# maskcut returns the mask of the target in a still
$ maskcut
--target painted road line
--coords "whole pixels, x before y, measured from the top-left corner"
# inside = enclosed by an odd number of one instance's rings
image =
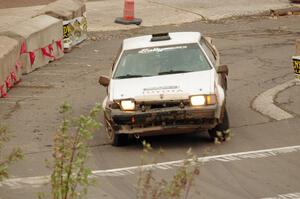
[[[252,104],[252,107],[257,111],[276,120],[281,120],[286,119],[293,118],[293,115],[283,110],[274,104],[274,99],[278,93],[288,88],[293,86],[300,85],[300,81],[295,79],[289,81],[282,84],[276,86],[258,95],[255,99]]]
[[[300,144],[295,146],[291,146],[285,147],[260,150],[243,152],[227,154],[209,156],[205,157],[201,157],[197,158],[198,163],[215,162],[227,162],[244,160],[251,159],[257,159],[273,157],[280,155],[298,152],[300,152]],[[92,172],[94,177],[116,177],[121,176],[132,175],[138,173],[142,169],[164,170],[173,169],[182,165],[186,160],[176,160],[178,161],[161,162],[161,163],[142,165],[144,166],[136,166],[121,168],[101,170],[96,170]],[[5,180],[0,183],[0,187],[4,186],[9,187],[13,189],[28,187],[38,187],[49,182],[50,176],[39,176],[35,177],[14,178]]]
[[[284,194],[280,194],[274,197],[265,197],[260,199],[300,199],[300,192],[296,192],[298,193],[290,193]]]

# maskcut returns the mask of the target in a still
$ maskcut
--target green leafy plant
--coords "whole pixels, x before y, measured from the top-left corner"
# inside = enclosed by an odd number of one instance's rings
[[[6,127],[5,127],[0,124],[0,181],[4,180],[4,179],[9,177],[8,172],[8,168],[10,165],[18,160],[23,158],[23,156],[22,152],[20,148],[14,148],[8,155],[4,156],[3,153],[3,149],[5,144],[10,141],[11,136],[10,135]]]
[[[91,110],[88,116],[80,116],[79,119],[71,119],[71,108],[68,103],[64,103],[59,110],[63,117],[61,125],[54,138],[53,157],[53,162],[48,162],[48,166],[52,171],[50,182],[51,184],[51,194],[53,199],[73,199],[82,198],[87,195],[88,187],[94,183],[93,177],[91,179],[92,171],[86,167],[86,163],[88,156],[88,143],[93,137],[94,131],[100,127],[97,117],[100,110],[100,105],[98,104]],[[177,169],[170,179],[159,179],[155,177],[154,169],[148,168],[142,166],[146,164],[149,157],[154,154],[159,155],[164,152],[160,149],[157,154],[152,148],[150,144],[143,141],[144,153],[142,157],[142,164],[139,177],[138,178],[136,199],[187,199],[191,190],[195,184],[195,177],[199,175],[200,171],[196,156],[195,157],[192,153],[190,148],[187,152],[187,157]],[[45,193],[39,193],[39,198],[45,198]],[[155,162],[156,158],[153,157],[150,162]]]
[[[157,179],[155,176],[154,170],[150,168],[142,168],[138,179],[137,188],[137,199],[177,199],[182,198],[187,199],[191,190],[194,185],[195,181],[195,177],[199,175],[200,171],[196,156],[191,153],[191,148],[187,152],[187,157],[182,163],[182,165],[177,168],[174,175],[169,179]],[[144,153],[147,155],[142,156],[142,164],[145,164],[145,156],[149,156],[148,154],[154,152],[150,144],[143,141]],[[158,154],[162,154],[162,150],[158,150]],[[152,158],[151,161],[155,161],[156,158]]]
[[[48,163],[48,167],[52,169],[51,180],[51,186],[52,190],[51,193],[53,199],[72,199],[84,197],[87,193],[89,185],[93,184],[93,180],[89,178],[92,173],[90,169],[85,166],[88,156],[88,142],[93,138],[93,134],[100,126],[99,122],[97,122],[97,117],[100,110],[100,105],[98,104],[90,111],[89,115],[85,116],[81,115],[78,119],[71,119],[71,108],[68,103],[64,103],[60,108],[60,112],[63,118],[61,125],[58,131],[55,135],[53,153],[53,163]],[[39,194],[40,199],[45,194]]]

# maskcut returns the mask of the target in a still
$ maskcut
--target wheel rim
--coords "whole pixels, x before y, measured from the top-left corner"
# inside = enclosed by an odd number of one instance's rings
[[[113,141],[115,136],[114,131],[109,122],[107,120],[106,122],[106,130],[108,137],[110,140],[111,141]]]

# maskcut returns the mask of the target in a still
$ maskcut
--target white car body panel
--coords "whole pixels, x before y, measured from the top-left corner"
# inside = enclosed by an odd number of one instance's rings
[[[219,118],[221,114],[221,107],[223,106],[225,98],[225,94],[224,90],[220,85],[216,85],[216,94],[218,99],[217,104],[218,102],[218,107],[216,113],[216,117]]]
[[[146,101],[161,100],[161,94],[163,94],[163,100],[172,100],[189,99],[189,96],[193,95],[206,94],[210,94],[214,93],[214,71],[212,68],[211,70],[195,72],[176,74],[137,78],[121,79],[112,79],[110,85],[110,101],[115,100],[130,99],[134,99],[137,101]]]

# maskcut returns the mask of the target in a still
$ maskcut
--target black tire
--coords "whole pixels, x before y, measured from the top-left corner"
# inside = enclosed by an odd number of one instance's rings
[[[226,140],[229,135],[227,135],[231,132],[229,132],[230,126],[228,114],[226,108],[225,109],[223,119],[224,120],[215,127],[216,128],[210,129],[209,128],[208,133],[212,141],[215,141],[217,137],[217,139],[222,142],[222,141],[226,141]],[[221,135],[218,135],[218,132],[221,132]]]
[[[115,132],[113,139],[111,141],[112,146],[124,146],[128,144],[128,142],[129,138],[127,134],[116,134]]]
[[[128,134],[119,134],[111,127],[110,126],[108,123],[108,121],[106,121],[105,124],[107,134],[109,139],[112,146],[124,146],[128,144],[129,138]]]
[[[225,131],[229,129],[230,128],[229,119],[226,107],[225,109],[222,123],[218,124],[215,128],[220,131]]]

